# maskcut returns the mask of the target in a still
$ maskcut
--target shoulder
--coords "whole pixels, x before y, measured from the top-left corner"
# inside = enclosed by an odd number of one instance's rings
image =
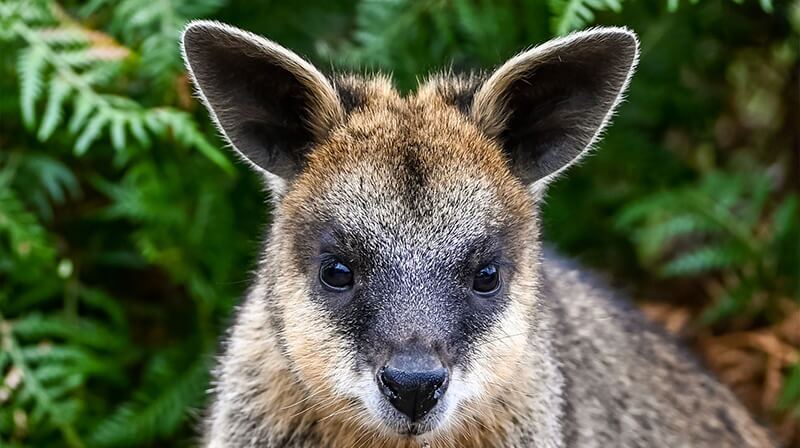
[[[554,342],[566,381],[571,437],[579,445],[597,443],[608,446],[649,445],[676,446],[771,446],[765,431],[756,423],[728,389],[713,378],[674,338],[646,320],[630,301],[605,285],[598,276],[548,249],[544,254],[542,271],[544,299],[555,315]]]

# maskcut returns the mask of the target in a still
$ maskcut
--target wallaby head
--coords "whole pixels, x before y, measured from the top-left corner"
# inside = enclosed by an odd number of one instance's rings
[[[538,235],[537,204],[547,183],[586,153],[611,116],[626,87],[637,60],[638,44],[634,34],[621,28],[600,28],[567,36],[518,54],[486,77],[436,76],[421,84],[416,93],[401,97],[386,78],[328,77],[294,53],[262,37],[214,22],[193,22],[183,34],[183,53],[199,94],[232,147],[265,177],[274,197],[275,216],[260,273],[263,278],[264,331],[274,335],[282,357],[309,398],[337,416],[386,434],[434,434],[456,426],[489,397],[505,393],[531,374],[521,366],[547,331],[536,316],[544,305],[537,294]],[[252,351],[267,337],[252,334]]]

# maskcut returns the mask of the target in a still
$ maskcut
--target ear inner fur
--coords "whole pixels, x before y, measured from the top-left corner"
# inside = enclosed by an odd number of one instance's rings
[[[342,122],[344,113],[338,94],[328,79],[309,63],[294,53],[262,37],[220,23],[208,21],[197,21],[189,24],[182,35],[182,49],[188,70],[203,100],[219,128],[230,144],[257,168],[286,179],[293,177],[308,147],[322,140],[331,129]],[[297,100],[297,107],[286,107]],[[270,69],[275,74],[269,78]],[[286,129],[289,133],[282,133],[281,129]]]
[[[638,56],[638,41],[632,32],[620,28],[601,28],[572,34],[520,53],[498,68],[475,94],[470,114],[478,126],[504,146],[517,174],[527,183],[546,183],[581,157],[607,124],[626,88],[634,70]],[[527,111],[516,109],[515,103],[527,107]]]

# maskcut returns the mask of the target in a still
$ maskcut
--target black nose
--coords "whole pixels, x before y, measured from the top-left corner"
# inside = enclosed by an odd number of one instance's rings
[[[381,390],[396,409],[406,415],[413,421],[418,421],[432,409],[443,395],[447,387],[448,374],[446,369],[438,362],[420,362],[419,359],[410,360],[405,357],[398,357],[379,370],[377,378]]]

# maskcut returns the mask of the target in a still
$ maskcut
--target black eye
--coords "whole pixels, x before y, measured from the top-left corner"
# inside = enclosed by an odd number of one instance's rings
[[[320,267],[319,277],[322,284],[327,288],[335,292],[342,292],[352,287],[353,281],[353,272],[348,266],[336,259],[324,262]]]
[[[472,286],[473,290],[482,295],[488,295],[494,293],[499,289],[500,281],[499,273],[496,265],[492,264],[488,264],[479,270],[475,275],[473,279],[473,284]]]

